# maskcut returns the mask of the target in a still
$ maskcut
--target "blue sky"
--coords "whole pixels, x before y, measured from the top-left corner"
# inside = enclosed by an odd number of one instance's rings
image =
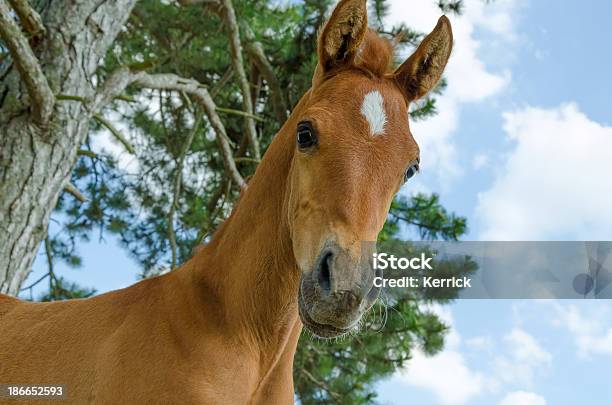
[[[455,47],[446,75],[450,85],[438,104],[439,116],[411,127],[421,147],[422,174],[402,192],[439,192],[446,207],[468,218],[468,240],[612,240],[612,182],[608,181],[612,168],[612,108],[611,51],[612,27],[609,22],[612,3],[604,1],[498,0],[486,6],[482,0],[466,0],[465,15],[453,20]],[[453,328],[443,352],[429,359],[417,352],[407,369],[379,385],[380,398],[390,404],[443,404],[560,405],[612,403],[612,386],[609,382],[612,360],[612,303],[604,301],[504,301],[464,300],[445,307],[433,307]],[[83,285],[96,287],[101,292],[129,285],[136,280],[137,266],[110,236],[104,244],[97,241],[80,246],[85,262],[82,270],[66,269],[60,265],[60,273]],[[427,32],[434,26],[439,13],[432,0],[392,0],[390,22],[403,22]],[[45,272],[44,255],[39,254],[31,280]]]

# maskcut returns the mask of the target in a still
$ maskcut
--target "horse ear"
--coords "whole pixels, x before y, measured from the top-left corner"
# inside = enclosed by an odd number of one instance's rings
[[[422,97],[430,91],[437,83],[442,75],[451,53],[453,41],[452,28],[449,20],[446,16],[442,16],[433,31],[428,35],[424,39],[417,49],[395,72],[395,77],[398,84],[404,91],[410,102]]]
[[[335,8],[331,16],[320,32],[318,39],[318,50],[319,66],[323,72],[327,71],[335,67],[346,65],[352,63],[355,55],[366,33],[368,24],[367,17],[366,0],[341,0]]]

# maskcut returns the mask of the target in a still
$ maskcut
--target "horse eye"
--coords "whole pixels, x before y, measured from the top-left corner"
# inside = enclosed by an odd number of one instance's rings
[[[419,170],[419,165],[418,163],[414,163],[410,166],[409,166],[404,175],[404,182],[406,182],[416,174]]]
[[[297,133],[297,138],[298,148],[303,149],[308,148],[314,146],[317,142],[317,138],[316,133],[310,122],[302,122],[298,124]]]

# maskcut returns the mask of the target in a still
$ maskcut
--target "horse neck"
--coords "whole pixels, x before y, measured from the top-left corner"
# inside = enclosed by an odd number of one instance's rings
[[[260,349],[267,346],[273,351],[287,345],[290,333],[298,321],[297,300],[300,273],[294,258],[289,229],[285,198],[294,148],[292,135],[294,124],[290,118],[273,140],[257,170],[230,216],[217,232],[210,243],[202,249],[194,259],[194,269],[206,286],[206,290],[214,292],[225,322],[231,328],[232,334]]]

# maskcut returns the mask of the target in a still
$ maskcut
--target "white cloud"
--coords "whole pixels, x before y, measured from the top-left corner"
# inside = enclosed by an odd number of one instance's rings
[[[547,363],[551,361],[551,354],[544,350],[535,338],[523,330],[515,328],[505,337],[505,340],[510,346],[514,359],[521,362],[525,362],[535,364]]]
[[[490,160],[489,156],[485,154],[481,153],[475,155],[472,161],[472,165],[475,170],[478,170],[483,168],[489,164]]]
[[[589,311],[581,311],[577,305],[565,305],[553,302],[553,308],[556,315],[553,324],[562,328],[569,332],[578,351],[578,355],[583,358],[587,358],[596,357],[602,355],[612,356],[612,327],[606,326],[612,324],[612,315],[610,310],[611,306],[602,304],[597,306],[591,305],[588,306]]]
[[[508,137],[515,145],[508,155],[491,188],[478,196],[477,217],[481,224],[480,240],[535,240],[562,239],[609,240],[612,225],[612,186],[607,177],[612,171],[612,160],[609,155],[612,148],[612,127],[607,127],[591,120],[574,104],[566,104],[552,109],[545,109],[528,107],[518,111],[504,114],[504,129]]]
[[[546,400],[541,396],[537,394],[530,392],[520,391],[516,391],[506,395],[499,405],[546,405]]]
[[[398,377],[401,382],[408,385],[425,389],[430,391],[444,404],[465,404],[472,398],[482,393],[496,383],[482,373],[474,371],[467,365],[464,357],[460,350],[461,338],[453,324],[451,308],[438,305],[430,305],[429,310],[437,315],[450,329],[445,341],[445,350],[434,356],[427,356],[420,350],[415,350],[412,358],[406,368],[400,371]]]
[[[464,404],[473,397],[481,393],[485,387],[485,378],[483,374],[470,370],[466,364],[464,358],[458,351],[448,350],[429,358],[420,352],[416,351],[407,368],[400,373],[400,380],[410,385],[431,390],[443,404]]]
[[[495,344],[491,336],[477,336],[465,340],[466,346],[474,350],[482,352],[492,352]]]
[[[445,349],[440,353],[430,358],[417,349],[407,366],[396,375],[400,383],[430,391],[443,404],[470,404],[475,397],[499,393],[502,389],[529,389],[535,385],[535,377],[549,369],[553,359],[552,355],[542,346],[538,340],[523,329],[516,327],[503,336],[476,336],[463,340],[453,323],[451,308],[433,304],[429,309],[440,317],[450,328],[451,332],[446,341]],[[504,400],[527,398],[520,391],[509,395]]]
[[[516,40],[514,21],[518,3],[523,0],[501,0],[487,5],[480,0],[466,0],[464,14],[457,18],[451,15],[454,37],[454,47],[452,55],[445,72],[445,76],[448,80],[448,86],[444,94],[438,98],[438,115],[430,119],[412,124],[412,131],[422,150],[423,169],[436,174],[442,186],[448,186],[449,182],[461,175],[462,170],[458,162],[452,137],[458,127],[461,105],[468,102],[480,102],[501,92],[510,81],[510,70],[494,73],[488,70],[480,53],[483,43],[476,38],[475,31],[480,30],[487,32],[487,43],[495,41],[508,44]],[[402,22],[420,31],[427,33],[432,30],[441,13],[433,0],[417,0],[408,2],[403,0],[391,0],[388,22],[394,24]]]
[[[522,329],[515,328],[510,333],[505,336],[503,340],[508,351],[507,355],[497,357],[495,361],[495,368],[500,380],[510,384],[525,386],[533,386],[535,374],[539,371],[548,367],[552,361],[552,355],[543,348],[535,338]]]

